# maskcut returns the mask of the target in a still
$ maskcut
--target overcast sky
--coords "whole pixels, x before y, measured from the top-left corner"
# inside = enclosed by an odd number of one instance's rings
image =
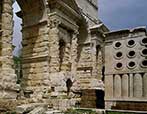
[[[146,26],[147,24],[147,0],[98,0],[99,2],[99,16],[100,18],[109,29],[110,27],[110,30],[113,30],[127,28],[132,28],[138,26]]]
[[[21,19],[16,16],[15,12],[21,11],[20,10],[20,9],[18,5],[17,6],[16,1],[13,5],[13,9],[14,13],[13,11],[14,15],[14,29],[13,33],[14,31],[13,36],[13,45],[17,46],[16,47],[14,51],[13,52],[14,55],[19,56],[20,52],[20,48],[22,47],[21,44],[22,36],[20,30],[21,32],[21,23],[22,23]]]
[[[126,28],[132,28],[138,26],[146,26],[147,24],[147,0],[98,0],[99,2],[99,17],[103,22],[110,30],[114,30]],[[14,17],[15,23],[14,32],[14,36],[13,43],[16,45],[20,43],[21,41],[21,33],[19,32],[21,28],[20,24],[18,24],[22,21],[20,19],[16,17],[16,14]],[[14,7],[14,12],[16,12],[20,10],[17,4],[16,3],[12,6]]]

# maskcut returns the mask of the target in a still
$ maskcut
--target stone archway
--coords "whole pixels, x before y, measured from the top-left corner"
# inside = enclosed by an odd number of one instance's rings
[[[59,69],[60,64],[59,57],[59,42],[61,34],[62,34],[64,38],[68,39],[66,47],[66,58],[68,59],[68,63],[64,62],[63,68],[65,73],[70,71],[72,75],[76,76],[76,72],[77,62],[76,60],[77,56],[77,47],[79,23],[82,18],[80,13],[75,11],[77,7],[75,3],[70,1],[69,3],[64,1],[55,1],[35,0],[16,0],[22,10],[16,14],[22,19],[22,43],[23,47],[22,52],[22,62],[23,76],[21,84],[21,89],[28,95],[32,94],[31,97],[37,97],[38,99],[38,94],[40,99],[42,93],[43,88],[47,88],[51,87],[49,78],[53,75],[59,74],[61,72]],[[2,53],[1,59],[5,57],[2,62],[2,67],[3,71],[1,74],[5,76],[7,81],[7,75],[11,77],[8,82],[12,81],[12,84],[7,85],[14,85],[8,88],[12,87],[16,89],[16,76],[12,67],[13,66],[12,61],[12,56],[11,41],[13,29],[13,24],[12,17],[13,19],[12,6],[13,2],[11,1],[3,0],[0,5],[2,5],[1,10],[2,8],[2,27],[3,31],[1,37],[2,41],[3,41],[1,53]],[[9,71],[9,74],[6,73]],[[70,7],[74,5],[74,7]],[[65,7],[68,5],[69,7]],[[6,38],[6,43],[5,41]],[[15,96],[16,98],[16,93]]]
[[[43,94],[42,93],[43,87],[47,88],[51,87],[50,79],[49,79],[51,76],[60,72],[60,62],[62,62],[63,61],[62,69],[68,69],[66,70],[76,69],[76,62],[75,62],[77,54],[76,52],[77,44],[77,39],[78,27],[77,23],[80,19],[79,20],[80,15],[72,9],[64,6],[66,6],[63,1],[53,1],[37,0],[39,1],[33,0],[16,0],[21,8],[21,12],[18,12],[17,15],[22,18],[23,23],[22,26],[22,43],[23,47],[22,52],[22,61],[23,77],[21,85],[24,90],[25,94],[32,94],[31,96],[35,97],[39,95],[41,97],[39,93]],[[66,36],[69,41],[65,48],[71,53],[69,53],[67,57],[71,58],[67,64],[63,60],[64,58],[60,59],[60,43],[59,41],[62,33],[64,38]],[[65,17],[62,13],[66,14],[66,16]],[[72,14],[73,11],[76,14]],[[70,52],[70,46],[72,47]],[[70,13],[65,12],[66,10]],[[72,60],[72,64],[71,66],[71,62]]]
[[[48,41],[48,17],[46,11],[47,11],[46,4],[45,0],[16,0],[18,3],[21,9],[21,11],[16,14],[21,18],[22,18],[22,47],[23,45],[22,54],[22,62],[23,76],[21,85],[24,91],[24,93],[29,94],[37,95],[39,93],[37,92],[42,92],[42,87],[47,86],[48,86],[49,83],[44,83],[48,81],[49,74],[48,71],[49,68],[48,67],[49,50]]]

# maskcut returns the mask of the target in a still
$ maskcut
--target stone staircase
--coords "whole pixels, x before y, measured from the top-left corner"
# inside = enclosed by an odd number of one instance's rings
[[[51,109],[43,113],[46,114],[64,114],[64,113],[58,110],[53,110]]]

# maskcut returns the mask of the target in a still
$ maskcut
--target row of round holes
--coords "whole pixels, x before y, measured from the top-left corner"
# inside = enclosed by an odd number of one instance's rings
[[[127,65],[128,68],[130,69],[134,69],[136,67],[136,63],[134,61],[130,61]],[[115,68],[118,69],[118,70],[123,68],[123,64],[120,62],[116,64]],[[143,60],[141,63],[141,67],[147,67],[147,60]]]
[[[128,52],[127,55],[129,58],[134,58],[136,56],[136,52],[133,50],[132,50]],[[118,51],[114,57],[117,59],[122,59],[123,55],[123,54],[120,50],[119,53]],[[143,49],[141,52],[141,54],[143,57],[147,57],[147,49]]]
[[[134,47],[136,44],[134,40],[130,40],[127,42],[127,46],[130,47]],[[121,48],[122,45],[121,42],[116,42],[114,46],[114,48],[118,49]],[[142,39],[141,43],[143,46],[147,46],[147,38],[143,38],[145,39]]]

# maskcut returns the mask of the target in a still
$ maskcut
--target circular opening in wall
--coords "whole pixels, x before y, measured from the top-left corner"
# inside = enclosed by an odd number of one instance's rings
[[[122,44],[120,43],[122,42],[116,42],[115,44],[115,48],[120,48]]]
[[[122,53],[120,52],[119,52],[115,55],[120,58],[121,56],[122,58]]]
[[[128,57],[133,58],[131,57],[135,57],[136,54],[135,51],[129,51],[128,53]]]
[[[128,63],[128,68],[132,69],[136,67],[136,63],[133,61],[132,61]]]
[[[127,44],[129,47],[133,47],[135,45],[135,41],[133,40],[129,40]]]
[[[147,49],[143,49],[142,51],[142,55],[145,56],[147,56]]]
[[[116,69],[122,69],[123,66],[122,63],[117,63],[116,65]]]
[[[123,53],[121,52],[117,52],[115,56],[116,59],[121,59],[123,57]]]
[[[147,38],[143,38],[141,43],[144,45],[147,45]]]
[[[143,60],[142,62],[142,66],[145,67],[147,67],[147,60]]]

